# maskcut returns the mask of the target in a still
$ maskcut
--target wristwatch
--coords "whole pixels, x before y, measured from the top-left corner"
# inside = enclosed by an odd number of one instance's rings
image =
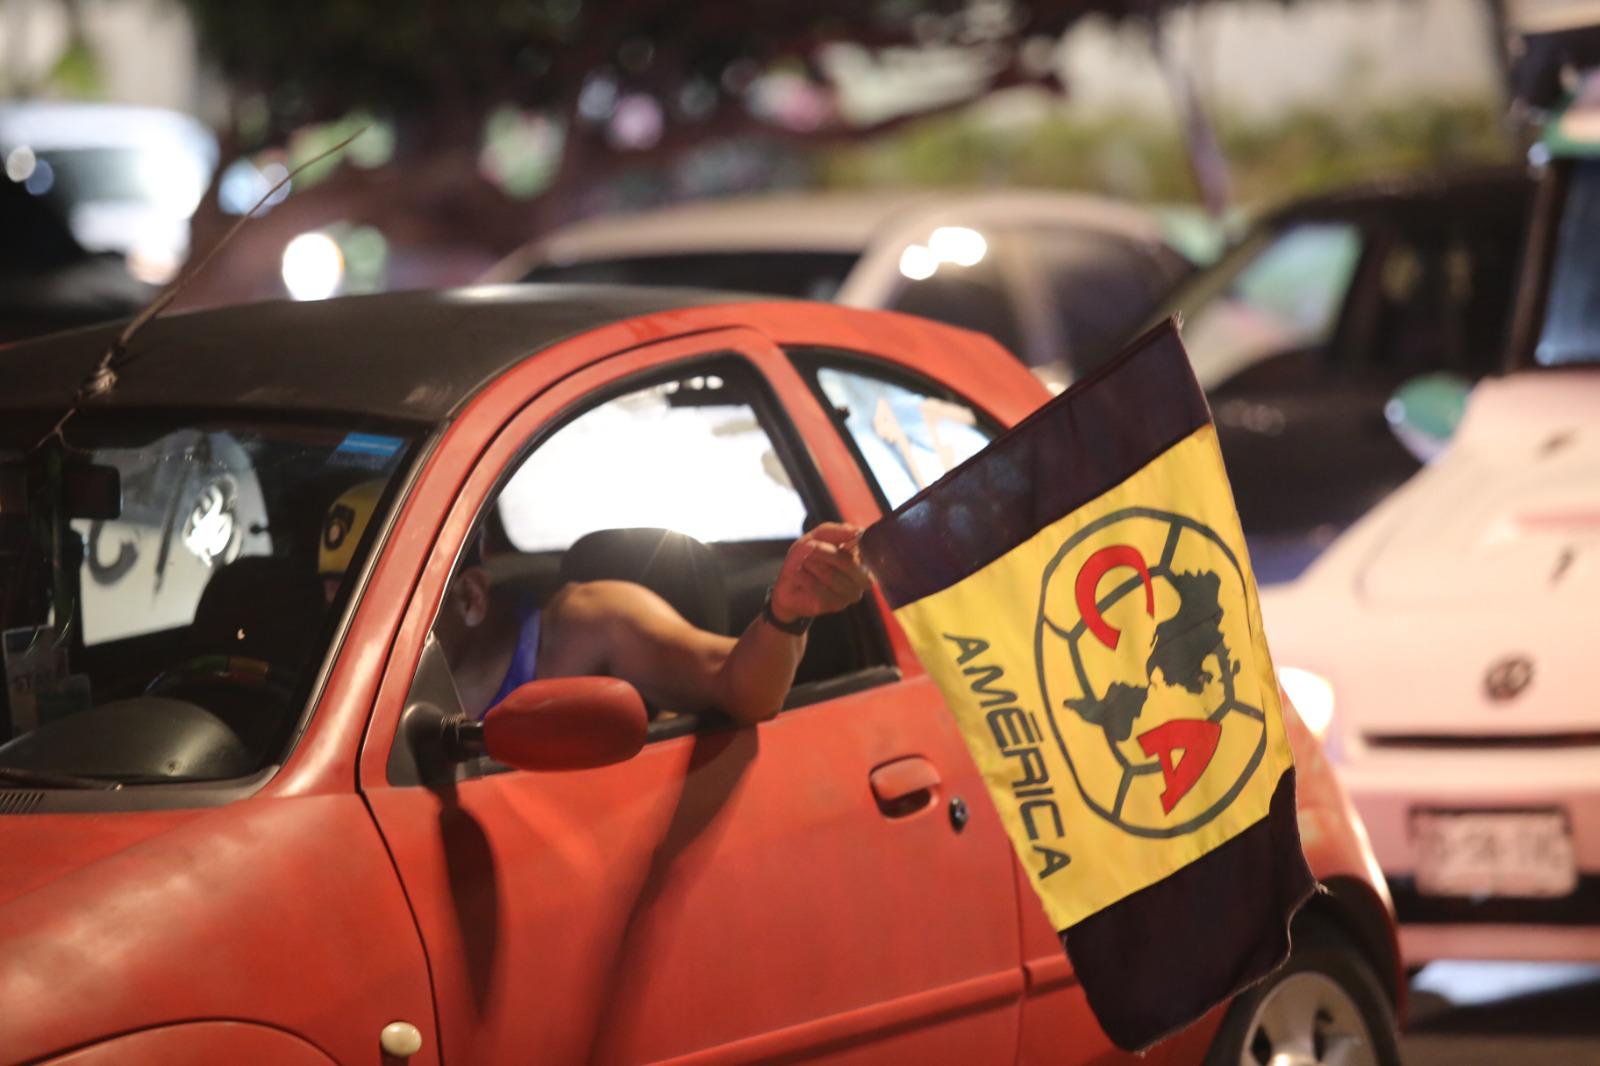
[[[780,631],[793,636],[801,636],[806,633],[812,621],[811,617],[800,617],[788,622],[779,621],[772,609],[773,587],[769,586],[761,610],[761,616],[765,622]]]

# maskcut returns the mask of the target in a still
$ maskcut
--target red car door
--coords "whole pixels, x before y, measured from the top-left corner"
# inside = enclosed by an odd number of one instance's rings
[[[755,729],[698,727],[695,718],[658,719],[647,747],[629,762],[591,770],[547,774],[471,767],[449,786],[411,784],[395,771],[399,711],[413,692],[426,638],[461,546],[490,521],[506,581],[546,582],[565,544],[594,529],[661,526],[696,536],[719,561],[735,632],[749,619],[783,547],[805,523],[839,514],[782,399],[789,395],[814,423],[818,410],[780,351],[752,332],[725,329],[604,359],[547,387],[527,372],[508,374],[462,416],[415,487],[389,551],[428,553],[387,668],[361,763],[361,784],[395,860],[428,949],[445,1062],[757,1061],[780,1057],[965,1064],[1014,1062],[1023,982],[1011,850],[959,735],[926,677],[898,678],[875,601],[815,627],[792,707]],[[469,464],[449,455],[479,413],[512,406],[529,401]]]
[[[821,402],[817,420],[833,423],[813,430],[813,449],[820,455],[848,453],[830,476],[853,519],[865,525],[901,503],[985,446],[1003,426],[968,396],[910,366],[810,344],[790,350],[792,362],[809,391]],[[1067,957],[1027,875],[1013,864],[1021,930],[1021,953],[1026,984],[1018,1062],[1043,1064],[1092,1063],[1103,1065],[1143,1062],[1155,1066],[1171,1061],[1174,1045],[1164,1044],[1138,1057],[1113,1046],[1093,1017]],[[909,677],[921,674],[921,668],[900,634],[897,651]],[[1178,1050],[1203,1049],[1211,1031],[1207,1028]],[[968,374],[964,386],[985,385],[981,374]],[[973,803],[994,816],[986,793]],[[1001,395],[995,410],[1013,409],[1009,397]]]

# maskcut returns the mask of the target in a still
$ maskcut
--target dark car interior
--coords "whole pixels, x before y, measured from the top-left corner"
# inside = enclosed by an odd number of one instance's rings
[[[299,722],[312,678],[338,614],[325,600],[313,566],[301,556],[244,556],[218,568],[203,590],[191,625],[76,648],[72,654],[75,669],[92,678],[94,706],[54,719],[0,747],[0,766],[68,766],[72,773],[135,782],[186,779],[218,780],[247,776],[278,760]]]
[[[350,485],[375,477],[372,466],[350,465],[340,446],[350,427],[235,423],[215,427],[183,416],[84,416],[74,423],[73,440],[101,461],[85,469],[110,473],[109,508],[84,510],[73,502],[69,484],[51,507],[36,471],[23,475],[32,493],[0,509],[0,629],[6,629],[8,666],[41,677],[35,709],[17,708],[19,688],[9,683],[0,700],[0,770],[123,784],[216,781],[248,776],[280,760],[301,721],[316,673],[350,592],[327,599],[317,573],[317,549],[324,508]],[[225,534],[205,563],[195,556],[199,522],[220,517]],[[227,463],[214,448],[228,441]]]

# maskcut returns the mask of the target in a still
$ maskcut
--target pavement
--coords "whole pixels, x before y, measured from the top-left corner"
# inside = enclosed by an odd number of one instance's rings
[[[1409,1023],[1401,1043],[1405,1066],[1600,1066],[1600,966],[1487,962],[1438,962],[1425,967],[1411,981]]]

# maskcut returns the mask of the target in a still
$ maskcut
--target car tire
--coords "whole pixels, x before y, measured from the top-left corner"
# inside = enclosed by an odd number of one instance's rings
[[[1259,984],[1238,996],[1227,1012],[1205,1061],[1207,1066],[1264,1066],[1268,1063],[1307,1066],[1402,1066],[1392,1005],[1368,960],[1347,939],[1317,923],[1294,929],[1296,943],[1287,962]]]

